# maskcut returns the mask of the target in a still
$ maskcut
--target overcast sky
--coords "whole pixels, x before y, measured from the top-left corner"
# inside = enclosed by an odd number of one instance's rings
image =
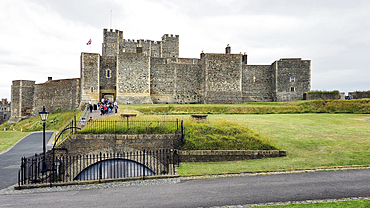
[[[140,39],[161,40],[162,34],[176,34],[180,36],[180,58],[198,58],[202,50],[206,53],[223,53],[228,43],[231,47],[231,53],[248,53],[248,64],[269,64],[281,58],[299,58],[312,60],[312,90],[338,90],[343,91],[370,90],[369,82],[370,74],[368,59],[370,54],[370,1],[342,0],[214,0],[147,0],[106,0],[102,1],[90,0],[0,0],[0,97],[10,99],[12,80],[33,80],[37,83],[44,83],[49,76],[55,79],[80,78],[80,52],[101,53],[103,28],[121,29],[125,39]],[[91,50],[86,44],[91,36],[92,41]],[[110,22],[110,13],[112,9],[112,22]]]

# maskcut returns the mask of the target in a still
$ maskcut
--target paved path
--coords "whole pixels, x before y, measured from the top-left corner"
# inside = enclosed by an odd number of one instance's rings
[[[40,153],[43,151],[42,148],[43,143],[42,142],[43,138],[42,137],[42,132],[35,132],[28,135],[22,140],[12,148],[8,151],[0,155],[0,189],[8,187],[17,183],[18,171],[20,167],[21,157],[34,155],[36,153]],[[48,131],[45,136],[48,141],[53,133]],[[47,146],[47,150],[51,148],[51,146]],[[0,206],[1,208],[1,203]]]
[[[0,195],[1,207],[23,207],[26,203],[28,207],[106,207],[203,207],[233,205],[240,205],[275,202],[298,201],[320,199],[338,199],[352,197],[366,197],[370,196],[370,169],[361,169],[363,170],[340,171],[316,172],[293,174],[258,176],[221,178],[197,180],[186,180],[176,184],[167,184],[123,187],[109,188],[96,188],[80,190],[11,195]]]

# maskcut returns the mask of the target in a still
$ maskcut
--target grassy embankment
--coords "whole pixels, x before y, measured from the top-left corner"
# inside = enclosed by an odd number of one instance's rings
[[[354,100],[350,101],[303,101],[272,103],[249,103],[237,105],[153,105],[164,109],[162,114],[170,114],[166,116],[152,116],[165,118],[171,120],[176,118],[188,120],[190,116],[185,114],[211,112],[208,118],[208,123],[191,126],[191,124],[185,122],[186,144],[183,149],[254,149],[249,146],[241,144],[235,133],[229,133],[241,130],[240,138],[247,144],[249,140],[259,141],[274,148],[287,150],[288,156],[283,158],[238,161],[234,162],[202,163],[181,163],[179,169],[180,175],[192,175],[249,172],[282,170],[301,169],[321,167],[361,165],[369,165],[370,151],[370,123],[365,119],[370,119],[368,112],[369,106],[369,100]],[[148,113],[155,111],[161,112],[151,105],[121,105],[120,110],[135,110]],[[233,114],[230,112],[243,112],[235,110],[239,108],[255,108],[250,114],[242,113]],[[289,112],[283,109],[294,107],[302,110],[297,113]],[[282,109],[276,114],[268,113],[271,108]],[[304,113],[308,110],[318,112],[332,112],[331,114],[323,113]],[[226,114],[221,114],[226,107],[228,111]],[[254,139],[249,139],[248,135],[255,135]],[[236,126],[238,130],[227,129]],[[258,147],[255,149],[264,149],[268,147]],[[216,135],[218,131],[223,134]],[[172,109],[166,112],[165,109]],[[353,114],[355,112],[362,114]]]
[[[177,115],[186,114],[286,114],[309,113],[345,113],[366,114],[370,114],[370,99],[361,99],[357,100],[328,100],[324,101],[320,100],[310,101],[277,102],[256,102],[230,105],[232,104],[223,105],[211,104],[197,104],[183,105],[177,104],[173,105],[168,104],[148,105],[134,105],[129,107],[145,114]]]
[[[288,157],[279,158],[230,162],[204,163],[181,163],[178,172],[182,175],[193,175],[246,172],[303,169],[322,167],[369,165],[370,151],[370,122],[365,120],[369,118],[370,100],[336,101],[305,101],[270,103],[250,103],[238,105],[161,105],[157,107],[149,106],[130,106],[129,108],[145,113],[151,113],[175,115],[197,113],[210,113],[208,120],[223,118],[243,126],[248,127],[268,138],[279,148],[287,151]]]
[[[370,122],[366,121],[370,115],[348,114],[283,114],[245,115],[210,115],[209,120],[220,117],[229,119],[243,126],[248,127],[270,138],[280,148],[287,151],[287,157],[277,158],[269,158],[257,160],[248,160],[232,162],[198,163],[181,163],[179,169],[180,175],[195,175],[208,174],[231,173],[284,170],[301,169],[311,169],[319,167],[369,165],[370,151]]]
[[[262,149],[267,150],[278,149],[268,138],[257,133],[250,129],[227,120],[220,118],[212,119],[212,122],[197,122],[188,118],[181,117],[180,119],[183,119],[185,128],[186,128],[184,140],[184,144],[180,149],[195,150],[213,150],[236,149],[248,149],[253,150]],[[168,122],[159,123],[154,121],[176,121],[175,116],[163,116],[153,115],[149,116],[141,115],[134,119],[134,122],[130,122],[128,127],[126,122],[121,123],[118,121],[126,121],[117,115],[102,119],[106,123],[96,122],[87,123],[85,127],[77,133],[84,134],[103,134],[116,132],[120,134],[163,134],[176,132],[176,122],[172,123]]]
[[[43,123],[38,115],[21,121],[15,124],[8,125],[6,121],[0,125],[0,152],[8,148],[24,136],[30,132],[37,131],[43,131]],[[75,115],[78,116],[83,112],[79,111],[69,111],[61,112],[55,111],[57,112],[50,112],[48,119],[46,122],[46,130],[52,130],[57,131],[61,130],[66,123],[70,122]]]
[[[0,134],[0,152],[1,152],[8,148],[18,141],[20,139],[29,133],[27,132],[17,132],[19,131],[9,132],[11,131],[7,132],[1,131]]]

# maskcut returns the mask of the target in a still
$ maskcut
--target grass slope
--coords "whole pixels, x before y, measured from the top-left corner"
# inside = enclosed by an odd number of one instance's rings
[[[184,144],[182,149],[191,150],[273,150],[278,148],[267,138],[263,136],[244,126],[239,125],[234,122],[223,120],[225,119],[213,119],[213,121],[208,123],[199,122],[195,122],[189,119],[184,121],[185,131]]]
[[[269,158],[258,160],[249,160],[233,162],[221,162],[202,164],[204,163],[184,163],[180,164],[179,171],[179,175],[193,175],[208,174],[231,173],[281,170],[300,169],[321,167],[338,166],[369,165],[370,151],[370,122],[366,121],[370,115],[342,114],[265,114],[263,115],[210,115],[209,119],[223,118],[231,120],[243,126],[248,127],[260,133],[269,137],[282,149],[287,151],[287,157],[279,158]]]
[[[193,104],[183,105],[177,104],[166,105],[162,104],[158,105],[130,106],[130,108],[135,109],[145,114],[211,114],[286,114],[309,113],[345,113],[368,114],[370,113],[370,99],[358,99],[354,100],[325,100],[304,101],[282,102],[257,102],[231,105],[211,104],[206,105],[202,104]]]
[[[43,129],[43,123],[40,118],[39,116],[34,116],[16,123],[12,124],[7,124],[7,122],[4,123],[0,125],[0,130],[4,130],[4,128],[7,130],[23,131],[25,132],[42,131]],[[46,129],[49,130],[55,130],[57,131],[68,122],[70,122],[74,116],[77,116],[77,118],[81,115],[82,111],[78,111],[74,110],[73,111],[55,112],[50,112],[50,113],[46,122]]]
[[[11,146],[20,139],[24,136],[28,134],[28,132],[39,131],[43,131],[43,123],[38,115],[30,118],[23,120],[17,123],[8,125],[6,121],[0,125],[0,152],[6,149]],[[82,111],[66,111],[64,112],[51,112],[46,123],[46,130],[51,130],[60,131],[66,123],[71,121],[72,117],[81,115]]]
[[[9,131],[8,132],[0,131],[0,152],[1,152],[13,145],[16,142],[21,138],[28,134],[27,132]]]

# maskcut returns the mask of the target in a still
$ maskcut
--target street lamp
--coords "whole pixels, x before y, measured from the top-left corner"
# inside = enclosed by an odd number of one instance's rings
[[[45,134],[45,125],[46,125],[45,121],[47,120],[49,113],[49,112],[45,110],[45,106],[43,106],[43,110],[40,112],[39,113],[40,117],[43,122],[43,171],[45,168],[45,157],[46,151]]]

